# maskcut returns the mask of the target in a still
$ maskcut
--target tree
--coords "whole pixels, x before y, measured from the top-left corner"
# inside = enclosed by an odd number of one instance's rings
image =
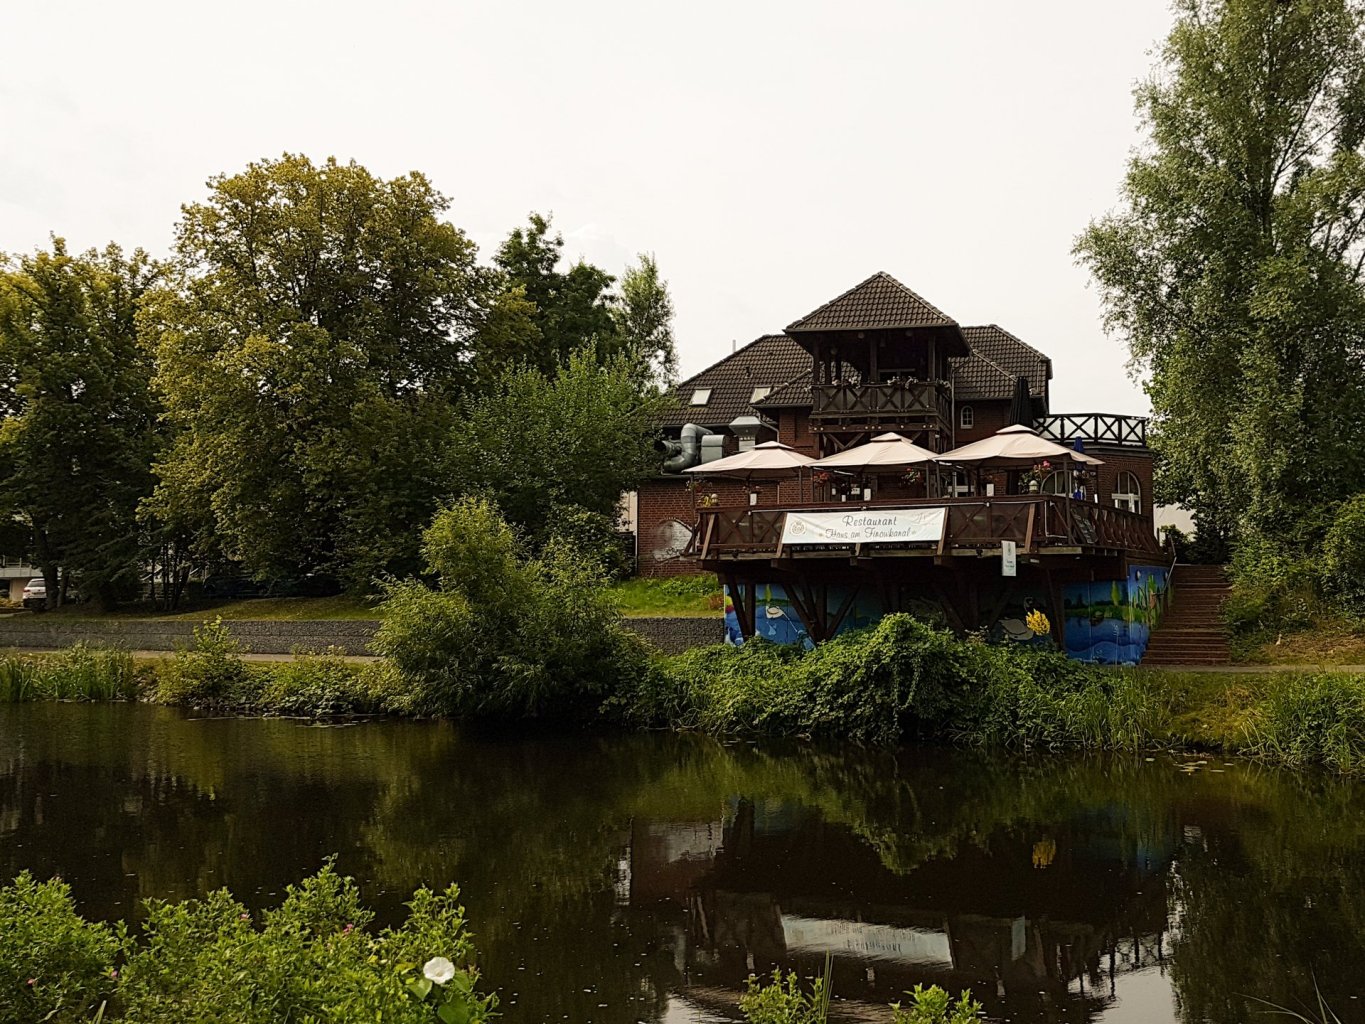
[[[581,260],[562,272],[563,237],[550,234],[551,220],[533,212],[526,227],[513,230],[494,256],[493,291],[490,312],[476,341],[476,361],[487,379],[510,365],[522,362],[550,375],[576,351],[586,347],[597,348],[604,359],[623,351],[613,312],[612,277],[600,268]]]
[[[1361,4],[1346,0],[1178,0],[1178,17],[1153,76],[1136,89],[1137,107],[1150,141],[1132,159],[1123,187],[1124,208],[1094,222],[1077,241],[1076,252],[1100,285],[1108,326],[1126,340],[1135,372],[1144,372],[1153,410],[1161,496],[1191,508],[1202,539],[1251,532],[1279,536],[1310,531],[1319,505],[1365,488],[1365,297],[1361,276],[1365,260],[1365,65]]]
[[[101,604],[110,604],[135,581],[140,554],[136,509],[153,485],[151,466],[158,443],[158,405],[151,390],[152,359],[139,340],[135,315],[141,296],[156,282],[161,270],[139,249],[128,257],[116,246],[72,256],[58,237],[50,250],[17,259],[0,273],[0,516],[21,518],[31,531],[32,550],[46,581],[49,607],[63,601],[73,578],[85,594]]]
[[[491,495],[510,523],[534,540],[547,538],[554,508],[572,505],[614,519],[622,493],[631,489],[658,469],[652,443],[657,398],[640,399],[633,366],[624,356],[600,366],[590,352],[570,354],[565,365],[552,375],[535,368],[513,366],[503,371],[483,393],[470,397],[450,438],[449,471],[455,493]]]
[[[362,588],[379,572],[411,570],[417,564],[419,533],[448,491],[440,472],[444,444],[467,373],[480,291],[473,246],[461,231],[441,219],[449,202],[417,172],[384,181],[357,164],[284,155],[211,180],[208,201],[184,206],[176,241],[180,279],[148,301],[145,324],[157,342],[159,384],[176,434],[158,473],[161,480],[150,512],[168,523],[192,524],[207,509],[217,544],[258,578],[314,572]]]
[[[677,357],[672,325],[674,310],[666,282],[661,280],[654,254],[640,254],[638,266],[628,266],[621,280],[619,303],[613,309],[618,331],[623,340],[625,350],[642,375],[642,384],[666,390],[677,381]]]

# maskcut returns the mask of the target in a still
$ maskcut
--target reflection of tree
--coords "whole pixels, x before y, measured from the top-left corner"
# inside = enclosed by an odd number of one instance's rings
[[[1092,1015],[1102,996],[1094,994],[1116,942],[1151,926],[1151,897],[1160,918],[1167,885],[1182,919],[1170,954],[1187,1021],[1246,1019],[1241,993],[1300,1003],[1310,993],[1313,970],[1346,1019],[1345,988],[1365,962],[1365,799],[1347,783],[1244,768],[1202,776],[1128,758],[1008,759],[966,752],[731,748],[697,736],[481,737],[443,723],[379,722],[345,729],[286,721],[191,721],[167,708],[34,705],[0,709],[0,874],[28,867],[70,880],[87,913],[125,917],[147,895],[183,896],[225,884],[257,907],[335,852],[371,903],[392,920],[417,884],[460,882],[490,983],[504,991],[509,1020],[656,1020],[689,966],[678,956],[696,916],[690,916],[686,881],[631,899],[618,875],[624,863],[641,872],[649,823],[721,823],[733,839],[742,807],[777,809],[794,831],[771,840],[789,881],[836,882],[849,893],[843,913],[895,898],[901,906],[947,916],[970,910],[982,919],[978,953],[981,965],[999,956],[997,924],[1016,912],[1029,919],[1031,969],[1064,984],[1084,974],[1085,1001],[1070,1004],[1077,1020]],[[770,933],[777,879],[761,847],[741,867],[753,875],[721,892],[711,884],[690,914],[723,906],[752,908],[745,935]],[[1046,1019],[1048,1010],[1007,1000],[994,1008],[1019,1020]],[[730,869],[719,858],[677,879]],[[1086,859],[1116,867],[1087,875]]]

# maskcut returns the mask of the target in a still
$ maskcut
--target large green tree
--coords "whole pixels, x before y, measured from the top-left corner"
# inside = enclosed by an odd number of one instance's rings
[[[1154,413],[1162,497],[1192,508],[1201,534],[1225,538],[1303,533],[1324,503],[1365,488],[1365,300],[1361,277],[1365,259],[1365,60],[1361,5],[1353,0],[1177,0],[1177,18],[1151,77],[1136,88],[1137,108],[1148,140],[1132,157],[1118,210],[1090,225],[1075,249],[1100,286],[1109,326],[1128,343],[1135,369],[1144,374]]]
[[[673,331],[674,308],[667,284],[660,275],[654,254],[640,254],[638,264],[627,267],[621,279],[619,300],[612,310],[625,352],[641,377],[643,385],[667,388],[677,382],[677,356]]]
[[[458,395],[465,382],[480,293],[474,245],[442,217],[449,202],[417,172],[384,181],[357,164],[284,155],[211,180],[208,200],[185,206],[176,239],[180,280],[151,298],[144,313],[147,332],[157,338],[158,378],[175,436],[158,472],[161,480],[151,511],[164,522],[192,524],[207,510],[216,544],[259,578],[316,572],[360,588],[382,571],[416,567],[420,532],[448,491],[440,466]]]
[[[533,540],[545,540],[568,508],[576,508],[614,521],[621,496],[657,470],[657,456],[653,450],[653,419],[661,399],[656,396],[640,397],[634,365],[624,356],[600,365],[591,351],[573,353],[552,375],[533,367],[513,366],[503,371],[486,390],[467,401],[460,422],[451,435],[449,455],[450,478],[455,493],[489,495],[512,524]]]
[[[151,466],[158,442],[157,405],[151,389],[152,359],[139,340],[135,317],[140,298],[157,279],[159,268],[140,250],[126,256],[117,246],[72,256],[61,239],[54,239],[51,249],[16,259],[0,270],[0,517],[22,521],[31,533],[31,550],[46,579],[49,606],[60,603],[72,578],[86,595],[106,605],[136,581],[140,557],[137,505],[153,489]]]
[[[550,218],[532,213],[526,226],[514,229],[494,254],[491,278],[493,293],[487,318],[477,337],[476,359],[487,380],[511,364],[528,364],[550,375],[578,349],[592,347],[605,359],[622,351],[622,341],[613,312],[612,275],[582,259],[563,269],[563,237],[552,231]]]

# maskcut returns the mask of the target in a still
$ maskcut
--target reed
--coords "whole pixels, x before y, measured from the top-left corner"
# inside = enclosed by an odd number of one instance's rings
[[[6,655],[0,658],[0,703],[18,703],[37,700],[73,700],[106,701],[134,699],[137,695],[137,678],[131,653],[78,644],[53,654],[35,655]]]

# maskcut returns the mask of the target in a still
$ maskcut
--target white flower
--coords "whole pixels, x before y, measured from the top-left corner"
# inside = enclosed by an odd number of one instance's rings
[[[456,968],[450,959],[443,957],[433,957],[423,967],[423,974],[425,978],[437,985],[445,985],[454,978]]]

